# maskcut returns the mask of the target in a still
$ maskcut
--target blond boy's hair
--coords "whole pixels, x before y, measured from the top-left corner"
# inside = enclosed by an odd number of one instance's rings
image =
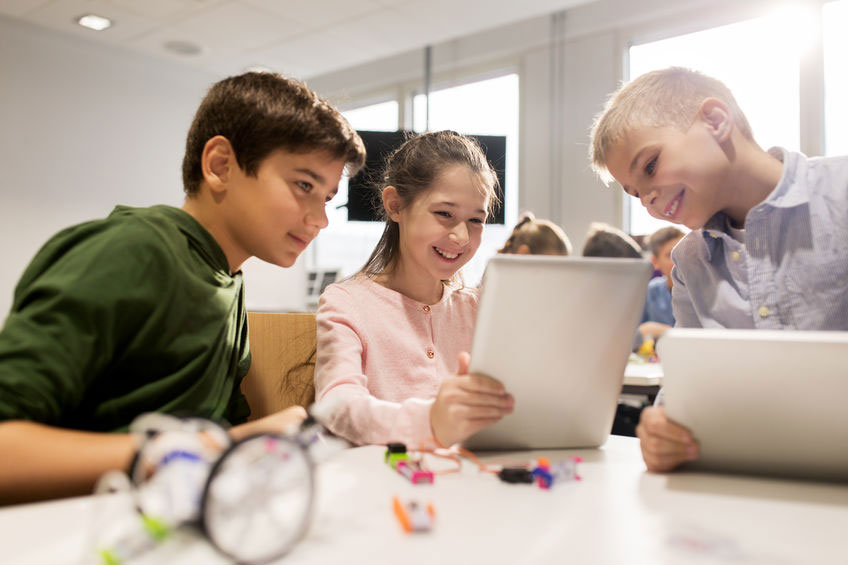
[[[607,183],[612,180],[606,165],[611,148],[633,129],[639,127],[673,127],[685,132],[692,124],[703,101],[708,98],[717,98],[726,104],[737,128],[746,139],[753,140],[750,124],[727,86],[718,80],[693,70],[680,67],[671,67],[666,69],[649,72],[622,86],[609,97],[604,108],[595,119],[591,133],[590,157],[594,170]]]

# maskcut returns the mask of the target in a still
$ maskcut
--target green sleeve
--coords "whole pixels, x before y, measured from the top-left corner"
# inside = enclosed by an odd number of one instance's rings
[[[168,257],[142,237],[135,237],[131,229],[111,229],[101,224],[93,223],[60,233],[39,252],[25,272],[16,290],[12,308],[0,336],[0,420],[25,419],[58,426],[81,405],[90,381],[119,357],[136,330],[152,317],[158,303],[153,288],[162,293],[168,293]],[[154,286],[150,281],[160,281],[160,286]]]

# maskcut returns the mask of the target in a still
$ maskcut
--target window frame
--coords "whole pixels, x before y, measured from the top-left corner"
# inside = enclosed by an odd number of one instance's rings
[[[617,50],[620,55],[617,74],[624,82],[629,82],[629,53],[630,47],[732,24],[768,15],[778,7],[767,1],[725,6],[720,10],[706,10],[698,8],[671,16],[654,18],[649,22],[622,27],[617,30]],[[809,11],[814,32],[808,50],[800,57],[799,82],[799,115],[800,151],[809,156],[825,155],[825,107],[824,58],[822,34],[822,8],[831,0],[803,0],[793,5]],[[621,191],[621,220],[623,230],[629,234],[631,229],[631,209],[632,199]]]

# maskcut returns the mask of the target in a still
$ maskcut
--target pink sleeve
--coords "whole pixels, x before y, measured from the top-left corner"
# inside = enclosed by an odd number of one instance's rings
[[[433,399],[410,398],[400,403],[377,399],[368,389],[368,377],[363,372],[364,359],[367,354],[367,340],[357,314],[366,311],[379,315],[361,304],[357,305],[349,292],[339,285],[330,285],[321,296],[317,315],[317,356],[315,372],[316,402],[323,404],[330,415],[327,423],[331,431],[357,444],[385,444],[391,442],[401,442],[412,448],[422,445],[434,435],[430,425],[430,409]],[[373,378],[392,378],[385,374]]]

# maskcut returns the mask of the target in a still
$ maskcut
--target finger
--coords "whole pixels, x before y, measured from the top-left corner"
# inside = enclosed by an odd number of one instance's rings
[[[468,352],[459,352],[458,359],[458,366],[457,375],[467,375],[470,362],[470,356]]]
[[[504,409],[502,408],[490,406],[466,406],[463,411],[463,418],[469,420],[484,420],[493,419],[498,420],[504,416]]]
[[[494,394],[474,392],[464,392],[455,398],[455,402],[468,406],[475,406],[492,407],[500,409],[503,411],[512,410],[514,406],[514,398],[508,394]]]
[[[466,392],[477,393],[484,393],[492,395],[502,395],[506,394],[505,388],[501,382],[487,376],[474,374],[476,375],[464,375],[457,379],[460,388]]]
[[[469,436],[474,434],[481,430],[494,424],[501,420],[501,416],[497,418],[479,419],[469,420],[466,430]]]
[[[643,410],[640,416],[640,421],[639,425],[647,435],[659,436],[670,441],[689,444],[693,443],[694,441],[688,429],[673,422],[668,419],[662,407],[648,407]]]
[[[649,471],[656,472],[666,472],[675,469],[688,460],[687,458],[674,455],[665,455],[661,456],[650,456],[644,460]]]
[[[697,445],[666,440],[657,436],[648,436],[644,438],[640,438],[647,452],[655,456],[675,456],[687,459],[694,457],[697,453]]]

